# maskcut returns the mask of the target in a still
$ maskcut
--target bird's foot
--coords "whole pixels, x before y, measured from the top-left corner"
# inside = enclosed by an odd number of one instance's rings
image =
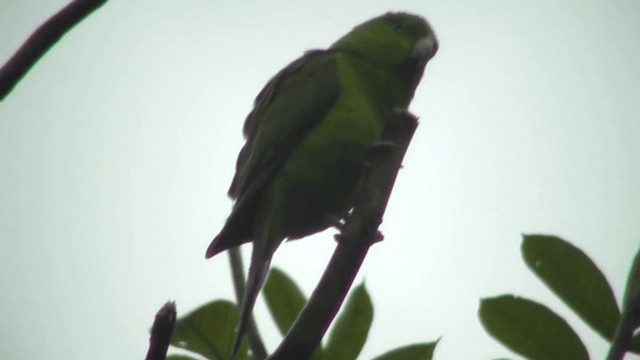
[[[374,236],[373,235],[372,243],[376,243],[380,242],[384,240],[384,235],[378,230],[376,230],[376,232]]]
[[[377,243],[383,241],[384,237],[384,236],[380,231],[376,230],[376,232],[373,237],[371,243],[372,244]],[[340,233],[334,235],[334,240],[335,238],[336,242],[341,243],[343,242],[345,237],[342,233]]]

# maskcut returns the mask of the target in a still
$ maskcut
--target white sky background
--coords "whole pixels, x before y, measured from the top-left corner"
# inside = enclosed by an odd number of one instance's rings
[[[391,10],[405,10],[427,16],[440,39],[440,51],[429,65],[410,109],[422,118],[394,191],[382,228],[386,240],[372,248],[357,281],[365,279],[375,307],[375,317],[362,360],[408,343],[441,339],[436,359],[485,359],[515,356],[485,333],[477,317],[478,299],[510,292],[540,301],[564,316],[583,338],[593,359],[603,358],[608,345],[572,314],[525,266],[520,255],[521,233],[550,233],[564,236],[591,255],[612,283],[619,299],[640,234],[640,2],[636,1],[427,1],[282,1],[243,3],[236,1],[111,1],[73,30],[41,60],[0,107],[0,359],[141,359],[146,351],[149,328],[156,310],[168,299],[175,299],[181,315],[212,299],[234,298],[225,255],[204,261],[204,251],[225,220],[232,204],[225,195],[242,141],[241,126],[256,94],[270,77],[309,48],[325,48],[358,23]],[[0,0],[0,59],[7,59],[37,25],[64,5],[64,1]],[[333,249],[332,230],[309,239],[283,245],[273,262],[290,274],[310,293]],[[255,309],[270,350],[280,340],[262,302]]]

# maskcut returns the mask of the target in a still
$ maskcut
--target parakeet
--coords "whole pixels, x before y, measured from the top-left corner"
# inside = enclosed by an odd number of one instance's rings
[[[387,13],[357,26],[327,49],[309,51],[276,74],[258,94],[253,109],[245,121],[243,131],[246,141],[238,156],[235,175],[227,194],[235,201],[232,211],[220,233],[214,238],[206,252],[207,259],[225,250],[252,241],[253,245],[247,285],[234,349],[234,353],[245,333],[255,301],[262,286],[274,252],[285,239],[298,239],[337,225],[351,209],[365,170],[367,154],[379,141],[385,125],[395,111],[406,111],[421,78],[426,64],[438,50],[438,43],[432,29],[422,17],[406,13]]]

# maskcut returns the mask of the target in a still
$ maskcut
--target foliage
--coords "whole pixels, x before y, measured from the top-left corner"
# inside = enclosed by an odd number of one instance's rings
[[[224,360],[229,359],[237,323],[239,319],[239,311],[237,306],[229,301],[219,300],[207,304],[177,320],[171,344],[194,353],[206,359]],[[348,360],[357,358],[366,342],[373,319],[373,305],[364,284],[353,289],[342,310],[336,319],[325,345],[317,349],[313,357],[314,360],[330,359],[341,359]],[[297,315],[307,301],[305,296],[293,280],[278,268],[272,268],[263,290],[268,309],[281,334],[284,335],[292,325]],[[437,342],[408,345],[392,350],[374,358],[378,360],[400,360],[404,359],[431,360]],[[236,359],[252,359],[245,340]],[[171,355],[166,359],[175,360],[195,360],[200,358],[183,355]]]
[[[525,263],[555,294],[593,330],[609,341],[613,341],[617,326],[621,319],[621,314],[610,284],[597,266],[583,251],[559,237],[546,235],[524,235],[521,250]],[[561,359],[590,359],[585,346],[567,322],[546,306],[531,300],[509,295],[481,299],[479,317],[486,330],[496,339],[515,352],[529,359],[544,359],[548,360]],[[640,353],[640,334],[632,338],[631,352]]]
[[[521,250],[524,261],[532,272],[593,330],[608,341],[615,342],[624,315],[639,316],[637,311],[629,311],[628,307],[638,302],[635,298],[629,299],[629,293],[621,311],[611,286],[593,260],[577,247],[558,237],[546,235],[524,235]],[[511,350],[528,359],[561,360],[578,360],[589,359],[587,348],[566,320],[548,307],[533,300],[509,294],[505,294],[480,300],[479,318],[488,333]],[[205,305],[177,320],[172,342],[173,346],[189,351],[195,355],[170,355],[167,360],[228,359],[239,316],[238,306],[228,301],[218,300]],[[364,285],[360,285],[353,289],[325,342],[313,355],[313,360],[334,359],[357,359],[367,339],[374,315],[372,302]],[[293,280],[279,269],[273,268],[262,291],[271,316],[281,334],[285,335],[306,303],[307,298]],[[428,343],[412,344],[385,352],[373,360],[397,360],[432,359],[438,341]],[[636,334],[623,349],[640,354],[640,334]],[[237,358],[242,360],[253,359],[245,341]],[[640,321],[633,320],[631,334]],[[610,355],[610,359],[622,359],[618,357]],[[630,278],[630,284],[637,280]]]

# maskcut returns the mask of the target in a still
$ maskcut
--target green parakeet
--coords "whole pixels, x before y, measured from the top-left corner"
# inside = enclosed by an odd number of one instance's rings
[[[360,24],[326,50],[311,50],[284,68],[271,79],[257,96],[252,112],[246,118],[243,131],[247,141],[239,153],[235,174],[228,193],[235,201],[232,212],[220,233],[213,239],[205,255],[209,258],[227,249],[252,241],[253,247],[246,291],[234,351],[245,333],[255,301],[264,281],[274,252],[285,239],[298,239],[315,233],[337,224],[351,209],[365,170],[367,154],[379,141],[385,125],[395,111],[406,110],[423,73],[426,62],[437,52],[438,44],[432,29],[422,17],[405,13],[388,13]]]

